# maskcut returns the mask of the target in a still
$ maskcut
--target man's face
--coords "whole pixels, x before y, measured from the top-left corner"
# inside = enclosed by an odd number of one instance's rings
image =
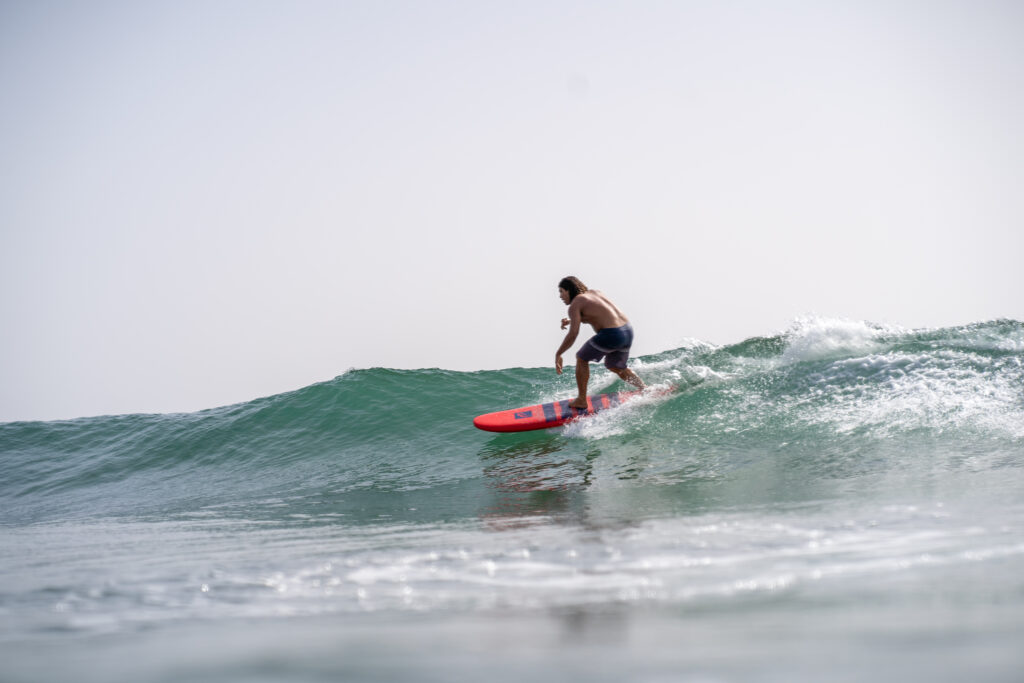
[[[559,287],[558,289],[559,295],[561,299],[564,303],[568,305],[570,301],[569,293],[566,289]]]

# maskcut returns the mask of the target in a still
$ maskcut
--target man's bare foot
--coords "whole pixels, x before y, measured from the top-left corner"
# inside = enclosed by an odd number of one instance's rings
[[[578,397],[569,402],[569,406],[573,408],[582,409],[588,409],[588,403],[586,398],[580,398]]]

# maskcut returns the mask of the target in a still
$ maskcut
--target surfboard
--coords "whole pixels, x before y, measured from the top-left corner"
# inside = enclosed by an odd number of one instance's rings
[[[588,409],[569,407],[570,399],[494,412],[477,416],[473,422],[478,429],[495,432],[519,432],[557,427],[575,419],[592,415],[604,410],[616,407],[644,393],[640,391],[623,391],[587,396]],[[675,386],[665,389],[657,389],[650,395],[659,395],[675,391]]]

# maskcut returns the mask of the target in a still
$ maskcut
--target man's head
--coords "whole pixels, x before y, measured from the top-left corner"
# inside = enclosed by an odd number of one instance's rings
[[[560,281],[558,285],[560,290],[564,290],[567,294],[568,299],[567,303],[571,302],[574,298],[580,294],[588,291],[588,289],[576,276],[567,276]]]

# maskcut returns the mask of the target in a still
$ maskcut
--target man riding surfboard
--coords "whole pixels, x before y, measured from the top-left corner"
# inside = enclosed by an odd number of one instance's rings
[[[571,407],[587,409],[587,388],[589,381],[589,362],[603,359],[607,368],[628,383],[640,389],[646,388],[644,382],[632,371],[627,368],[630,348],[633,340],[633,330],[628,319],[616,305],[601,292],[589,289],[576,277],[568,276],[559,281],[558,290],[562,301],[569,306],[568,317],[561,320],[561,329],[570,329],[556,353],[555,366],[557,374],[562,374],[563,362],[562,354],[572,346],[578,335],[581,322],[592,326],[596,334],[581,346],[576,355],[576,376],[578,391],[578,397],[569,403]]]

